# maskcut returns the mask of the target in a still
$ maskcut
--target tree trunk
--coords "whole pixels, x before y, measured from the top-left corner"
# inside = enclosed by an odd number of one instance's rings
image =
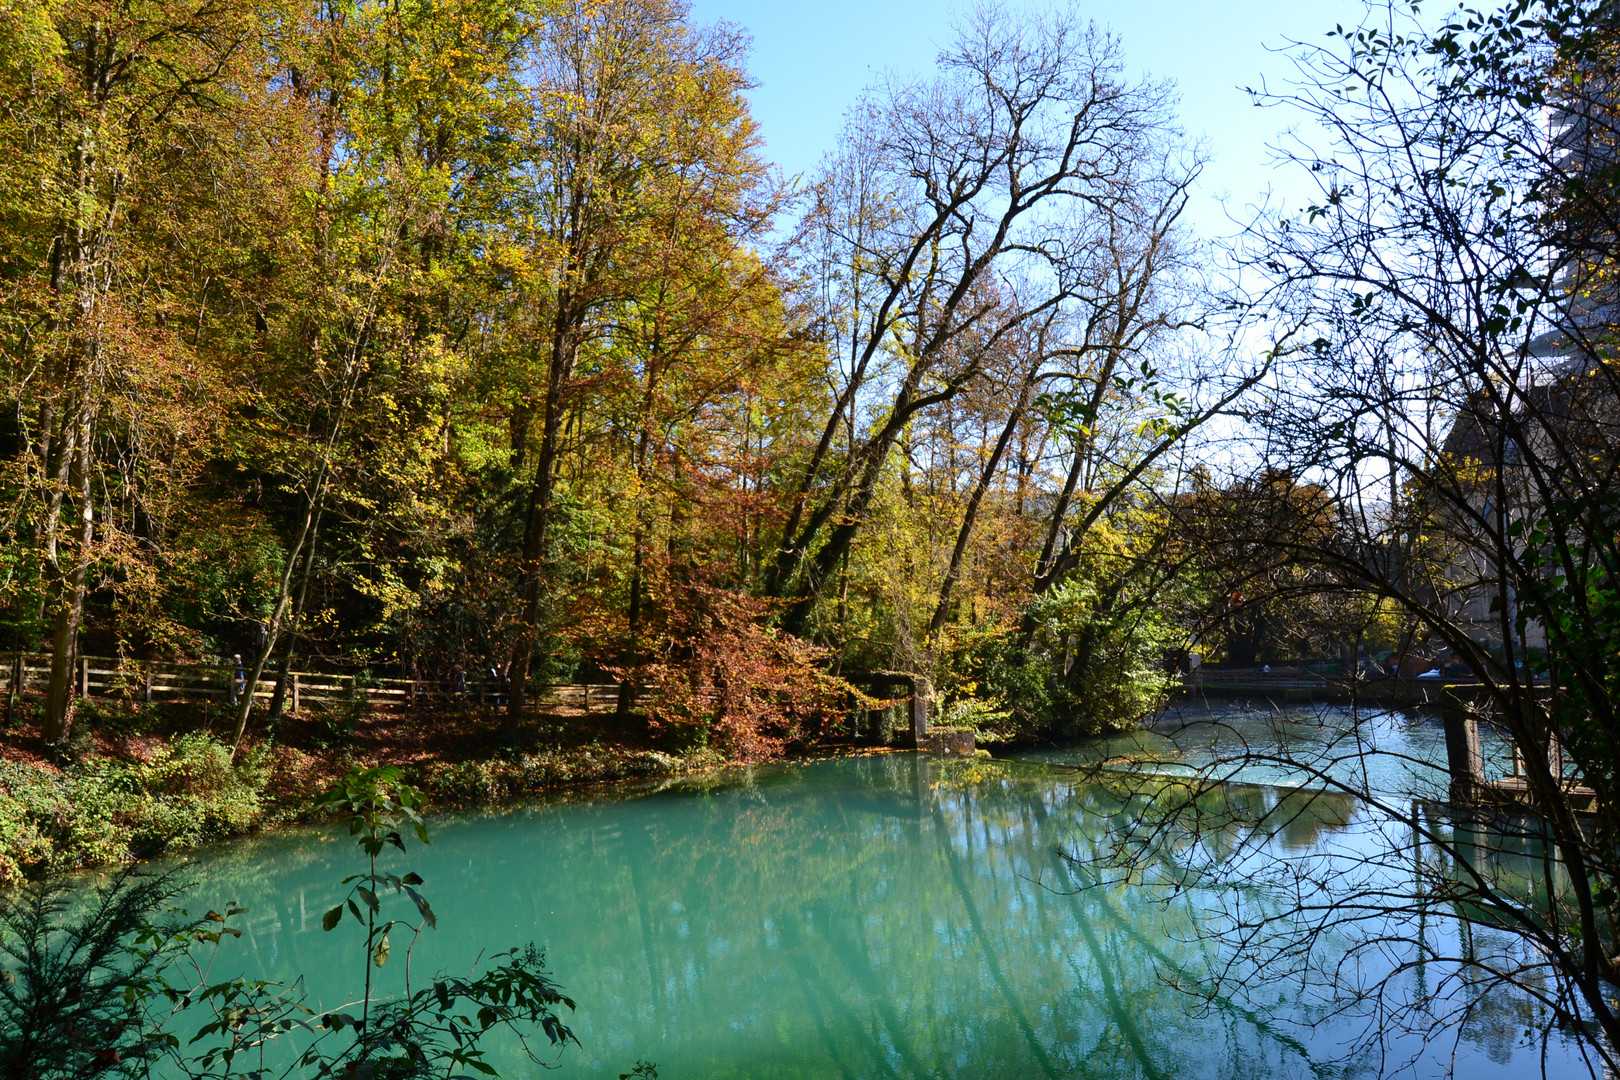
[[[651,470],[649,461],[653,439],[653,410],[660,366],[656,362],[659,352],[659,338],[655,333],[647,373],[647,382],[641,406],[641,428],[635,453],[637,484],[636,524],[633,545],[632,568],[627,609],[627,642],[624,663],[627,670],[633,672],[640,663],[640,635],[645,596],[645,546],[652,524],[652,510],[647,488]],[[633,705],[634,678],[626,678],[621,682],[617,711],[620,716],[628,715]]]
[[[790,634],[801,635],[826,580],[839,565],[866,518],[885,462],[911,418],[927,407],[951,401],[971,377],[971,371],[933,393],[918,398],[917,389],[927,373],[929,358],[924,353],[898,388],[891,414],[883,427],[863,444],[857,458],[860,467],[852,484],[840,485],[849,495],[825,544],[817,551],[782,619],[782,627]],[[797,560],[802,561],[814,539],[839,510],[839,493],[835,490],[804,526],[793,546],[800,554]]]
[[[291,585],[300,558],[310,540],[315,521],[321,513],[326,472],[324,463],[317,472],[312,485],[305,515],[282,577],[278,591],[277,601],[268,624],[264,646],[255,655],[253,667],[246,680],[247,691],[237,705],[237,715],[231,751],[232,760],[240,749],[254,700],[253,693],[278,642],[280,627],[291,598]]]
[[[94,536],[94,506],[92,501],[90,432],[92,424],[86,405],[81,402],[75,436],[73,476],[79,497],[80,528],[72,568],[65,577],[58,577],[50,677],[47,689],[45,714],[42,724],[42,736],[47,743],[64,743],[71,737],[75,705],[74,676],[78,654],[78,637],[81,624]]]
[[[268,722],[279,720],[283,714],[291,669],[294,659],[298,626],[304,609],[308,586],[312,573],[318,538],[320,514],[316,514],[304,560],[304,566],[298,594],[295,600],[288,627],[287,641],[267,715]]]
[[[946,620],[954,587],[960,575],[961,564],[975,525],[978,510],[1011,441],[1027,411],[1033,388],[1039,378],[1040,366],[1034,364],[1023,382],[1018,399],[988,460],[968,501],[940,592],[936,607],[928,627],[927,635],[930,640],[940,631]]]
[[[545,580],[545,562],[553,509],[553,500],[563,415],[563,397],[571,379],[578,348],[577,329],[579,317],[568,295],[559,297],[543,416],[541,445],[538,452],[523,556],[524,587],[518,637],[508,671],[509,685],[507,728],[514,735],[526,708],[527,686],[537,644]]]

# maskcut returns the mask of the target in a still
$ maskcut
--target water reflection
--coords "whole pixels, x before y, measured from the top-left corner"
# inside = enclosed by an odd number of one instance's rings
[[[479,955],[533,938],[545,944],[557,975],[580,1005],[574,1024],[583,1046],[564,1055],[559,1076],[616,1076],[638,1058],[656,1060],[662,1077],[1290,1077],[1326,1074],[1357,1028],[1322,995],[1293,981],[1262,982],[1250,998],[1201,1001],[1177,989],[1230,959],[1197,930],[1213,898],[1193,892],[1176,897],[1101,873],[1115,822],[1142,794],[1034,764],[941,761],[914,755],[889,755],[756,770],[636,798],[539,805],[440,820],[431,846],[398,862],[424,875],[442,927],[418,948],[415,970],[464,969]],[[197,863],[199,895],[211,903],[235,897],[251,908],[245,969],[286,979],[303,972],[318,1008],[339,1004],[355,961],[318,923],[352,865],[347,838],[306,832],[228,848]],[[1354,798],[1306,796],[1260,785],[1231,785],[1221,796],[1243,807],[1229,835],[1216,829],[1195,841],[1239,852],[1245,840],[1237,820],[1260,808],[1284,823],[1275,841],[1292,850],[1315,850],[1364,826]],[[1497,1051],[1470,1061],[1470,1076],[1509,1075],[1513,1054]],[[1418,1075],[1439,1075],[1444,1054],[1421,1065]]]

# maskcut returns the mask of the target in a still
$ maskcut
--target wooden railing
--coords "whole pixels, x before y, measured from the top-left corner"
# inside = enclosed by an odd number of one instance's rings
[[[238,702],[247,691],[247,678],[235,666],[181,661],[147,661],[85,656],[77,660],[73,676],[76,693],[82,696],[116,698],[140,702],[201,701]],[[307,705],[327,706],[363,699],[368,707],[387,709],[454,707],[469,704],[493,705],[505,702],[509,687],[497,680],[473,679],[450,681],[398,679],[311,672],[288,672],[287,706],[295,713]],[[611,684],[565,684],[533,687],[532,696],[538,701],[578,707],[586,711],[617,708],[621,686]],[[9,657],[3,672],[7,696],[45,691],[50,672],[50,657],[36,654]],[[271,672],[258,680],[253,689],[255,699],[270,700],[278,677]],[[644,686],[636,689],[636,702],[645,701],[651,692]]]
[[[1257,668],[1240,668],[1236,669],[1201,667],[1183,675],[1183,682],[1187,687],[1258,686],[1274,686],[1284,688],[1296,688],[1359,685],[1368,686],[1392,684],[1432,685],[1438,682],[1448,685],[1472,685],[1479,681],[1471,676],[1456,675],[1394,676],[1357,677],[1349,674],[1325,674],[1298,667],[1277,667],[1267,671]]]
[[[1319,686],[1327,682],[1327,677],[1300,668],[1276,669],[1267,672],[1257,668],[1249,669],[1228,669],[1200,667],[1184,677],[1188,685],[1249,685],[1258,683],[1273,684],[1293,684]]]

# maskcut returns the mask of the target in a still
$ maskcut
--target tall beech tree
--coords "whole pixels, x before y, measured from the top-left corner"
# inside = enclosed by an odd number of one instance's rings
[[[742,65],[745,41],[735,30],[692,26],[684,6],[667,0],[613,0],[607,3],[570,3],[548,20],[535,52],[535,81],[546,107],[536,117],[529,145],[533,231],[525,237],[529,254],[525,319],[534,380],[518,392],[511,419],[512,461],[521,468],[533,460],[522,551],[520,604],[511,661],[509,710],[515,721],[527,704],[527,684],[547,613],[547,582],[566,425],[583,403],[575,381],[583,352],[605,343],[621,327],[637,341],[630,349],[642,400],[636,408],[637,483],[645,482],[654,439],[655,407],[672,364],[717,336],[715,318],[722,307],[759,307],[743,246],[760,237],[776,207],[742,93],[750,84]],[[632,585],[633,621],[639,622],[640,584]],[[689,407],[701,407],[703,391],[691,382]],[[638,547],[647,535],[644,520],[637,527]]]

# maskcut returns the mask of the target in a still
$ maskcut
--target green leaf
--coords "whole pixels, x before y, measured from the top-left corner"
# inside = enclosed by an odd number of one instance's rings
[[[322,919],[322,929],[325,931],[330,931],[336,927],[341,919],[344,907],[340,904],[326,912]]]
[[[379,968],[385,965],[390,955],[390,943],[389,938],[385,933],[378,941],[373,950],[372,957],[374,964]]]
[[[428,902],[413,889],[408,886],[404,890],[412,901],[428,926],[436,929],[436,918]]]

